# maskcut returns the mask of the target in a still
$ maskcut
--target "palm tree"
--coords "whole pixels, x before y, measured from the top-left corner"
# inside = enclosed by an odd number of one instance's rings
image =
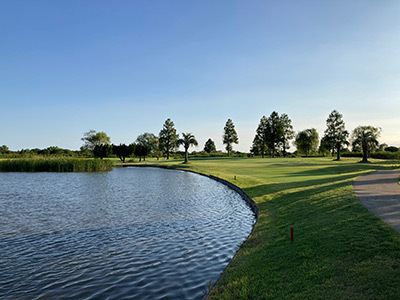
[[[187,163],[188,161],[188,151],[189,147],[193,145],[197,147],[198,143],[195,138],[193,134],[189,133],[182,133],[182,138],[177,140],[177,146],[183,145],[185,150],[185,159],[184,163]]]
[[[362,148],[363,154],[363,158],[362,162],[368,162],[367,158],[370,151],[379,144],[377,139],[379,138],[380,134],[380,128],[378,128],[370,126],[360,126],[356,128],[355,128],[352,134],[352,140],[353,140],[352,144],[353,148],[359,146],[363,147]]]

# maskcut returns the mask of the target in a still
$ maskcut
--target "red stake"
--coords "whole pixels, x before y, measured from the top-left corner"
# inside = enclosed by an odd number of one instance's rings
[[[291,242],[293,242],[294,238],[294,232],[293,227],[290,228],[291,236]]]

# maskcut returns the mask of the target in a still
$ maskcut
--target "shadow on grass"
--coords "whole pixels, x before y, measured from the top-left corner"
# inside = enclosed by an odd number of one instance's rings
[[[344,180],[348,180],[348,185],[352,185],[353,178],[366,174],[363,172],[356,173],[346,174],[339,176],[331,176],[317,179],[307,180],[302,180],[285,183],[277,183],[265,184],[251,187],[242,189],[251,197],[258,197],[276,193],[278,192],[301,188],[311,187],[314,189],[318,189],[320,185],[330,184],[329,187],[333,189],[332,184],[336,182],[340,182]],[[311,191],[308,188],[307,191]],[[326,175],[326,173],[323,174]]]
[[[228,298],[239,293],[243,299],[257,298],[261,290],[272,299],[286,299],[295,294],[300,299],[374,299],[382,293],[386,299],[398,294],[399,288],[395,287],[400,281],[399,270],[391,266],[400,264],[400,240],[398,234],[360,204],[351,188],[354,177],[365,174],[364,169],[350,174],[283,184],[270,184],[244,189],[250,196],[261,196],[283,191],[283,193],[275,194],[267,201],[259,203],[260,216],[254,231],[243,247],[243,252],[247,254],[242,267],[240,258],[236,263],[235,268],[245,268],[247,272],[230,274],[228,269],[226,279],[215,290],[215,294],[222,293]],[[393,285],[393,290],[387,288],[387,281],[381,279],[382,273],[395,279],[396,285]],[[294,244],[290,242],[289,228],[294,226],[295,238]],[[289,191],[295,188],[304,188],[300,190]],[[281,289],[273,289],[278,285]]]
[[[290,176],[313,176],[336,175],[340,175],[344,173],[352,173],[362,171],[371,171],[386,170],[390,170],[394,167],[390,165],[384,166],[376,164],[345,164],[339,164],[334,166],[330,165],[328,167],[311,169],[310,170],[295,172],[291,173]]]
[[[238,160],[249,159],[246,157],[192,157],[194,158],[190,158],[189,161],[212,161],[219,160],[217,161],[226,160]]]

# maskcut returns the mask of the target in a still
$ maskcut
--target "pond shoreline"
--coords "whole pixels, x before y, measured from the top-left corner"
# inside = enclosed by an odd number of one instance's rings
[[[250,233],[244,241],[239,245],[239,249],[235,253],[235,254],[223,270],[216,281],[212,283],[209,287],[209,289],[203,298],[203,299],[207,299],[210,293],[216,285],[221,278],[226,269],[227,269],[235,258],[243,244],[247,241],[253,232],[258,219],[259,212],[256,203],[240,188],[234,184],[228,181],[221,178],[215,176],[197,172],[190,170],[186,170],[178,168],[172,168],[164,166],[140,165],[123,165],[120,167],[131,167],[158,168],[172,170],[177,170],[197,174],[208,178],[218,182],[226,186],[234,191],[239,194],[249,207],[252,211],[255,217],[255,221],[253,225]]]
[[[141,295],[143,299],[155,299],[166,296],[184,299],[203,299],[218,280],[254,227],[255,219],[253,212],[238,193],[215,182],[194,174],[164,170],[160,168],[136,169],[115,168],[112,172],[101,174],[61,174],[57,173],[25,174],[16,173],[2,175],[9,180],[9,188],[2,195],[14,195],[21,182],[26,183],[24,197],[41,200],[44,194],[55,195],[58,187],[63,189],[59,197],[49,197],[49,203],[41,201],[46,209],[37,209],[33,214],[35,220],[47,220],[30,223],[31,232],[8,238],[0,242],[6,254],[4,262],[5,278],[9,278],[0,294],[17,297],[29,291],[31,297],[46,295],[52,296],[70,294],[75,296],[92,294],[108,296],[114,299],[127,295]],[[23,261],[14,261],[13,257],[25,257],[14,251],[16,245],[35,259],[35,264],[31,264],[29,274],[25,274]],[[23,233],[25,217],[15,218],[14,226],[4,228],[4,233],[19,230]],[[70,271],[75,265],[74,258],[79,258],[82,273]],[[51,274],[60,274],[51,278],[41,265],[52,265]],[[0,197],[9,207],[10,197]],[[44,289],[40,284],[46,279],[49,287]],[[132,191],[136,191],[135,187],[147,187],[137,191],[132,199]],[[78,216],[72,222],[65,215]],[[67,203],[64,210],[59,210],[61,203]],[[20,201],[27,204],[27,210],[31,207],[28,201]],[[80,290],[72,290],[74,286],[80,285]],[[50,187],[43,194],[43,186]],[[29,248],[33,241],[37,248]],[[134,212],[146,217],[135,217]],[[107,217],[96,217],[104,214],[107,210]],[[166,218],[158,218],[161,212]],[[11,215],[19,215],[10,210]],[[62,195],[69,195],[66,200]],[[114,270],[108,275],[107,270]],[[126,205],[132,208],[129,212]],[[111,189],[112,193],[104,192]],[[16,210],[22,210],[20,205]]]

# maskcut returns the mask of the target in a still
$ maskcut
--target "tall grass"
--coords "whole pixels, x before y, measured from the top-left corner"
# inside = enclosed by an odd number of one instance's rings
[[[113,162],[108,160],[93,159],[73,158],[32,158],[30,159],[25,158],[21,159],[16,159],[0,160],[0,172],[90,172],[107,171],[111,170],[113,166]]]

